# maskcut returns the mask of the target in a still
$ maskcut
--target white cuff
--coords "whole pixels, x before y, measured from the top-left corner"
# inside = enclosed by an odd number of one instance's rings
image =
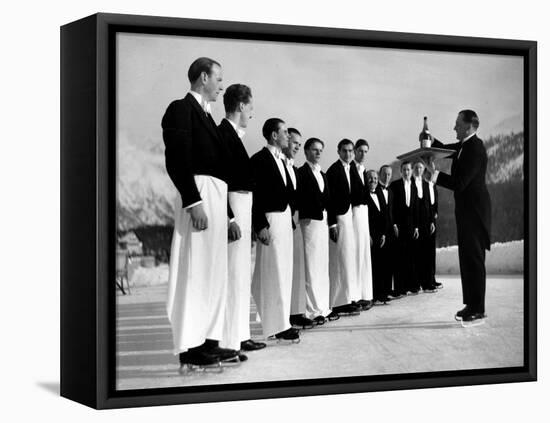
[[[337,224],[332,224],[334,225],[330,225],[329,228],[330,229],[337,227]]]
[[[183,208],[185,210],[187,210],[199,204],[202,204],[202,200],[199,201],[194,203]]]

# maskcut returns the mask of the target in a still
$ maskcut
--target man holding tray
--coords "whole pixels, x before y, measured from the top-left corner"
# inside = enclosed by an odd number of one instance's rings
[[[489,194],[486,185],[486,171],[488,159],[482,140],[477,137],[476,133],[479,126],[479,118],[473,110],[463,110],[458,113],[454,129],[460,142],[444,145],[436,139],[433,143],[433,147],[451,149],[455,151],[452,157],[451,175],[436,170],[432,159],[428,169],[432,174],[431,180],[440,186],[454,191],[459,258],[464,308],[456,313],[455,319],[462,321],[464,326],[468,326],[483,323],[485,316],[485,298],[486,284],[485,251],[490,249],[491,206]]]

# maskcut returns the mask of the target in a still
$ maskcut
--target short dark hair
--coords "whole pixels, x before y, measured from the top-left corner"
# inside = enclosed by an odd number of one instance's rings
[[[267,120],[266,120],[262,128],[262,134],[267,141],[269,141],[270,137],[273,132],[278,132],[279,128],[281,124],[284,124],[284,121],[278,118],[271,118]]]
[[[406,160],[404,161],[400,164],[400,169],[402,170],[405,165],[411,165],[412,168],[412,165],[410,161]]]
[[[291,134],[295,134],[299,136],[303,136],[302,135],[296,128],[290,127],[292,128],[288,128],[288,133]]]
[[[479,122],[480,124],[479,118],[475,111],[468,109],[464,109],[466,110],[461,110],[458,114],[462,116],[463,122],[471,124],[476,130],[479,126]]]
[[[381,166],[379,170],[379,173],[382,173],[382,170],[386,168],[390,168],[391,170],[391,166],[387,164],[385,164]]]
[[[349,139],[344,138],[339,142],[337,147],[338,151],[344,146],[349,144],[353,146],[352,147],[354,146],[353,142]]]
[[[362,146],[367,146],[368,149],[370,149],[370,147],[368,143],[365,139],[358,139],[355,144],[354,147],[356,149]]]
[[[216,61],[212,59],[205,57],[200,57],[193,62],[189,68],[188,73],[188,78],[191,83],[194,83],[200,76],[202,72],[206,72],[209,76],[212,72],[212,68],[215,64],[220,67],[222,66]]]
[[[229,113],[234,112],[238,109],[240,103],[248,104],[252,96],[251,90],[248,86],[241,84],[231,84],[225,91],[223,96],[223,100],[225,111]]]
[[[320,143],[324,149],[324,142],[317,138],[312,137],[314,138],[310,138],[305,142],[304,146],[304,150],[308,150],[315,142]]]

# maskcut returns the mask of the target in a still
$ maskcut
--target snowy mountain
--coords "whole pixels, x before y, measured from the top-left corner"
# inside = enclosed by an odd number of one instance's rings
[[[118,151],[117,206],[118,216],[117,229],[126,230],[142,226],[161,225],[173,225],[174,201],[177,193],[165,170],[164,157],[164,148],[161,143],[151,142],[148,150],[121,140]],[[489,184],[498,184],[523,181],[523,161],[524,141],[523,132],[492,136],[484,139],[489,158],[487,180]],[[398,162],[392,164],[394,168],[394,178],[399,177]],[[444,160],[441,164],[443,170],[450,167],[450,160]]]
[[[165,170],[164,157],[164,150],[156,145],[149,150],[142,150],[137,147],[125,144],[119,147],[117,161],[117,229],[126,230],[140,226],[159,225],[173,225],[174,205],[176,191]]]

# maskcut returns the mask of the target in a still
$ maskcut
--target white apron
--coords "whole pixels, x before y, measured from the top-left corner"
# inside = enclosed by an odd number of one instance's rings
[[[291,307],[290,315],[301,314],[306,314],[306,291],[305,280],[304,257],[304,251],[302,231],[301,226],[298,224],[296,228],[293,232],[293,273],[292,284]],[[298,212],[295,213],[297,216]]]
[[[304,219],[300,221],[300,226],[302,230],[305,268],[306,296],[306,317],[312,319],[318,316],[327,316],[330,312],[329,298],[330,292],[329,267],[329,234],[328,230],[326,212],[324,212],[323,220]]]
[[[353,221],[354,231],[356,235],[356,258],[357,274],[358,292],[355,300],[373,300],[373,285],[371,263],[370,238],[368,211],[368,205],[353,206]]]
[[[167,306],[167,313],[171,324],[174,344],[174,355],[203,344],[206,339],[220,340],[222,336],[227,292],[227,184],[221,180],[208,175],[195,175],[195,181],[202,200],[202,205],[208,220],[208,228],[202,232],[193,228],[190,213],[182,208],[181,197],[178,195],[176,200],[174,230],[171,249]]]
[[[289,320],[292,285],[293,263],[293,239],[290,206],[283,212],[266,213],[271,241],[267,246],[259,241],[257,242],[256,259],[252,287],[252,292],[262,324],[263,332],[265,338],[290,328]]]
[[[236,350],[240,350],[240,342],[250,339],[250,307],[251,285],[251,218],[252,196],[251,192],[228,192],[229,203],[241,232],[241,238],[228,244],[228,281],[227,300],[223,335],[219,346]]]
[[[352,300],[355,300],[358,292],[357,284],[356,249],[355,235],[353,225],[352,211],[350,206],[346,214],[336,216],[337,224],[339,235],[336,243],[329,239],[329,265],[330,287],[330,306],[332,307],[350,304]]]

